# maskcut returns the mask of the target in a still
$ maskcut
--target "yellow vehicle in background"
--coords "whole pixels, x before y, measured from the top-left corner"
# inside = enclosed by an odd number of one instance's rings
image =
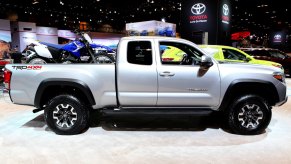
[[[218,61],[223,62],[242,62],[254,64],[258,64],[270,66],[274,66],[280,68],[281,68],[283,72],[284,70],[281,64],[275,62],[263,60],[259,60],[254,58],[243,51],[237,48],[229,46],[219,45],[198,45],[201,49],[214,58]],[[160,46],[160,48],[162,56],[162,61],[165,62],[180,62],[183,58],[183,57],[186,53],[180,49],[176,47],[170,46]]]
[[[245,62],[255,64],[259,64],[263,65],[274,66],[282,69],[283,72],[284,70],[281,64],[275,62],[263,60],[259,60],[254,58],[243,51],[237,48],[229,46],[219,45],[199,45],[200,48],[213,57],[217,60],[219,61],[238,62]]]
[[[162,61],[169,62],[178,62],[182,60],[183,56],[186,53],[178,48],[171,46],[160,46],[162,57]]]

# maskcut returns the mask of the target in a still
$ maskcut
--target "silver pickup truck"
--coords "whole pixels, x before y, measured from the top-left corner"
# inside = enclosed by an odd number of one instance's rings
[[[238,134],[258,134],[265,130],[271,119],[271,107],[284,104],[287,100],[286,91],[285,76],[280,69],[275,67],[240,63],[218,62],[209,56],[195,44],[183,39],[164,37],[125,37],[120,40],[115,63],[109,64],[48,64],[44,65],[10,64],[6,66],[4,81],[13,103],[35,106],[37,111],[44,110],[44,115],[47,125],[57,134],[69,135],[82,133],[88,126],[90,111],[95,110],[101,111],[106,110],[116,114],[132,112],[145,114],[149,112],[153,112],[178,114],[183,112],[208,111],[221,111],[226,122],[231,131]]]

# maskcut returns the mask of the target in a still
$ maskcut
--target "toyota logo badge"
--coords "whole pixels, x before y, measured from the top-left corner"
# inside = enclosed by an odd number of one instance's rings
[[[281,35],[278,34],[274,36],[274,39],[279,40],[282,38]]]
[[[193,5],[191,9],[191,12],[195,15],[199,15],[203,14],[206,10],[206,6],[202,3],[197,3]]]
[[[223,7],[223,14],[227,16],[229,13],[229,8],[227,4],[224,4]]]

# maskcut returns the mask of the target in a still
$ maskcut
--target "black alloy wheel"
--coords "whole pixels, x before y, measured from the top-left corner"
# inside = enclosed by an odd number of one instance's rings
[[[272,115],[271,109],[268,106],[266,102],[262,97],[255,95],[246,95],[236,99],[230,107],[227,113],[227,119],[228,125],[231,131],[237,134],[248,135],[253,135],[262,133],[266,129],[270,122]]]
[[[44,116],[45,116],[45,120],[49,128],[55,132],[56,134],[65,135],[70,135],[79,134],[81,133],[88,128],[89,112],[88,107],[85,106],[79,99],[72,95],[71,95],[63,94],[65,95],[60,95],[53,98],[50,101],[45,109]]]

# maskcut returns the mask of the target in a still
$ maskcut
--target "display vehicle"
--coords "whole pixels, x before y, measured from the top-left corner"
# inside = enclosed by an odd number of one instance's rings
[[[239,48],[243,51],[247,53],[252,56],[252,57],[256,59],[272,61],[278,63],[279,63],[283,66],[285,74],[288,76],[290,76],[291,64],[291,57],[289,56],[284,52],[278,49],[270,48]]]
[[[266,60],[262,60],[256,59],[250,55],[239,49],[234,47],[222,45],[199,45],[199,47],[203,49],[203,50],[211,55],[216,59],[221,62],[245,62],[255,64],[259,64],[273,66],[280,68],[281,68],[283,72],[284,70],[281,64],[279,63],[274,62]]]
[[[194,43],[183,39],[155,36],[145,37],[124,37],[119,41],[116,59],[116,63],[102,64],[49,64],[41,65],[19,64],[7,64],[5,72],[5,84],[13,103],[35,106],[37,108],[34,112],[44,110],[44,117],[48,127],[56,133],[65,135],[78,134],[87,129],[90,115],[90,111],[97,110],[101,112],[114,115],[133,114],[146,114],[157,113],[165,115],[169,114],[206,113],[210,111],[219,111],[230,129],[233,133],[250,135],[262,133],[267,127],[272,117],[272,107],[282,105],[287,101],[286,86],[284,75],[280,68],[246,63],[220,63],[209,56]],[[167,46],[175,47],[186,53],[180,61],[162,61],[163,51],[159,48]]]
[[[94,61],[110,63],[114,62],[114,58],[113,54],[115,53],[114,50],[107,46],[94,43],[93,42],[88,34],[86,33],[75,30],[74,32],[80,37],[68,43],[63,45],[59,45],[43,42],[38,42],[36,41],[27,46],[23,53],[26,59],[26,63],[31,64],[37,64],[58,63],[90,63]]]

